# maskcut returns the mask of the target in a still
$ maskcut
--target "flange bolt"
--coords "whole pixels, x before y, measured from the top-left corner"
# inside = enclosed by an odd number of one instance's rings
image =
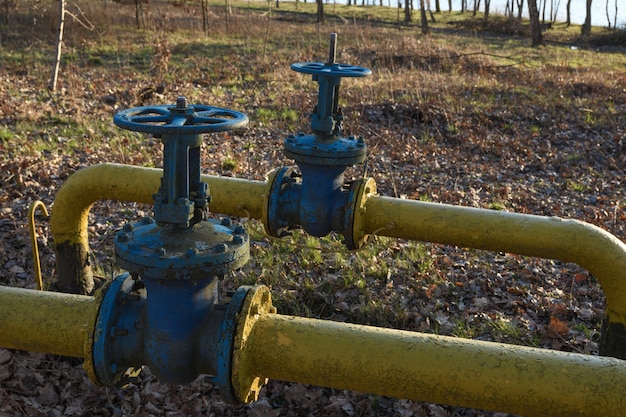
[[[142,218],[141,223],[144,225],[149,225],[155,222],[153,218],[149,216],[146,216]]]
[[[214,251],[217,253],[224,253],[226,252],[228,248],[227,244],[223,243],[219,244],[218,244],[214,247]]]

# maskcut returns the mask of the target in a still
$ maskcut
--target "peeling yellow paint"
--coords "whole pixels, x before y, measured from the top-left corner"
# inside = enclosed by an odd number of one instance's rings
[[[277,332],[277,344],[280,346],[291,346],[293,342],[289,337],[284,334],[279,332],[278,334]]]

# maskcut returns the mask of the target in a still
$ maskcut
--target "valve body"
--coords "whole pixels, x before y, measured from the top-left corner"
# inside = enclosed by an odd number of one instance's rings
[[[319,237],[324,236],[333,231],[343,233],[350,248],[361,246],[362,241],[354,242],[350,215],[355,209],[353,195],[358,192],[361,181],[354,186],[346,186],[344,176],[347,167],[365,162],[367,155],[367,148],[364,139],[352,136],[347,138],[341,137],[344,116],[339,105],[339,90],[341,79],[347,77],[362,77],[371,74],[370,69],[335,63],[337,36],[331,33],[328,63],[313,62],[292,64],[291,68],[295,71],[313,75],[313,80],[319,83],[318,102],[311,116],[311,124],[312,134],[289,135],[284,142],[284,154],[295,161],[299,169],[299,173],[292,169],[282,169],[275,178],[269,202],[268,229],[270,234],[280,237],[286,234],[289,228],[302,227],[307,233]]]
[[[220,282],[226,275],[245,264],[249,257],[249,238],[244,228],[229,218],[218,219],[208,218],[209,186],[201,180],[200,157],[201,134],[232,129],[247,121],[247,116],[237,112],[206,106],[189,106],[182,96],[174,106],[150,106],[127,110],[115,115],[115,123],[124,128],[149,133],[162,138],[164,146],[164,167],[159,190],[154,196],[154,218],[146,217],[134,224],[128,223],[116,235],[115,248],[118,264],[128,272],[117,277],[106,290],[95,328],[93,355],[94,368],[97,379],[106,386],[123,384],[127,377],[146,364],[161,381],[177,384],[189,383],[200,374],[217,375],[220,344],[220,331],[224,323],[226,311],[220,296]]]

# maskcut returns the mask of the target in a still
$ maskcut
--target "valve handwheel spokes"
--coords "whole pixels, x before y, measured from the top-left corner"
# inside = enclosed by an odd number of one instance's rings
[[[371,70],[367,68],[357,66],[341,64],[336,63],[337,35],[336,33],[331,33],[330,40],[328,61],[326,63],[316,62],[305,62],[295,63],[291,65],[291,69],[297,72],[305,73],[315,75],[320,75],[335,79],[337,79],[337,85],[340,78],[349,77],[363,77],[371,74]]]
[[[212,133],[236,129],[244,127],[248,124],[248,118],[245,114],[233,110],[205,105],[188,105],[184,97],[178,97],[176,105],[146,106],[133,108],[117,113],[114,118],[114,122],[117,126],[128,130],[152,134],[156,136],[167,135],[195,135],[205,133]]]
[[[315,75],[323,75],[337,77],[364,77],[371,74],[371,70],[367,68],[357,66],[332,63],[333,64],[317,62],[302,62],[300,63],[295,63],[291,65],[291,69],[297,72],[305,73]]]

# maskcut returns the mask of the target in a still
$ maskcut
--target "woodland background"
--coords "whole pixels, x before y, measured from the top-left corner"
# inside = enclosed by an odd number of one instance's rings
[[[372,68],[372,77],[344,81],[341,94],[347,135],[361,135],[369,147],[368,165],[350,168],[347,178],[373,176],[382,195],[490,209],[580,219],[626,239],[625,169],[626,165],[626,60],[623,28],[594,28],[583,37],[580,25],[557,23],[541,26],[542,42],[534,48],[529,21],[516,17],[430,10],[428,33],[424,33],[418,6],[405,22],[402,8],[325,4],[323,22],[314,3],[272,2],[153,2],[147,3],[67,2],[62,42],[58,43],[60,3],[34,1],[0,2],[0,284],[35,288],[26,215],[31,202],[40,199],[50,208],[61,183],[80,168],[106,161],[161,167],[161,144],[154,138],[117,129],[111,121],[116,111],[141,105],[172,103],[181,94],[193,102],[245,111],[252,123],[244,133],[207,135],[203,152],[204,172],[260,180],[273,168],[294,163],[281,155],[285,135],[310,129],[308,116],[316,100],[316,83],[288,68],[293,62],[326,60],[328,33],[339,33],[337,61]],[[268,239],[257,222],[244,220],[253,237],[251,262],[227,280],[230,287],[258,282],[269,286],[280,313],[595,354],[604,310],[604,295],[595,278],[579,266],[564,262],[377,237],[360,252],[347,252],[337,235],[317,240],[299,233],[280,242]],[[0,416],[284,416],[294,415],[365,416],[500,416],[504,414],[271,381],[257,403],[232,407],[222,402],[206,376],[185,387],[161,384],[146,370],[138,381],[123,389],[95,387],[85,376],[79,359],[1,349],[0,354]],[[107,280],[117,275],[112,246],[113,237],[122,224],[150,213],[150,206],[102,201],[93,208],[88,226],[97,274]],[[44,278],[48,286],[55,278],[55,259],[47,219],[38,215],[37,226]],[[58,62],[56,84],[50,82]]]

